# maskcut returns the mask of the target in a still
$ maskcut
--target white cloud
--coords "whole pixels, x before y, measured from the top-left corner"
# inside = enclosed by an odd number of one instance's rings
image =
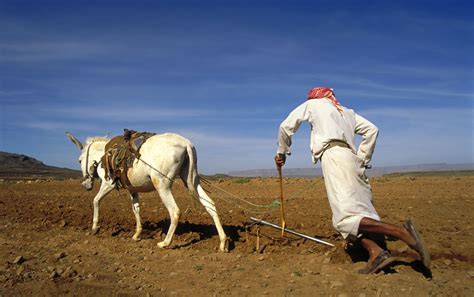
[[[188,109],[182,109],[178,108],[174,109],[168,108],[161,108],[158,106],[152,106],[148,107],[144,106],[137,107],[101,106],[91,106],[89,107],[55,108],[44,110],[44,112],[49,112],[62,117],[66,116],[75,119],[89,119],[105,121],[136,121],[145,122],[156,121],[162,118],[172,118],[199,117],[209,115],[210,111],[206,110]]]
[[[268,137],[261,137],[240,135],[230,132],[197,132],[193,130],[176,130],[177,133],[189,139],[193,143],[196,148],[199,162],[199,168],[202,173],[212,174],[217,172],[222,173],[226,173],[233,170],[239,170],[257,168],[268,168],[273,166],[273,157],[276,151],[276,138]]]
[[[458,90],[448,84],[455,82],[460,84],[459,77],[461,69],[449,69],[437,70],[437,73],[441,72],[436,78],[441,79],[445,76],[442,86],[431,77],[431,84],[437,84],[438,88],[434,88],[430,85],[422,85],[415,87],[410,87],[410,77],[423,75],[426,79],[426,76],[422,73],[435,72],[432,69],[404,67],[396,68],[388,66],[389,69],[380,71],[375,70],[375,73],[383,73],[387,70],[391,74],[397,74],[408,81],[390,85],[377,82],[369,78],[374,74],[363,74],[359,71],[354,76],[332,72],[316,73],[295,73],[291,74],[286,78],[273,78],[269,85],[270,86],[274,84],[277,89],[283,88],[277,85],[286,80],[288,84],[299,85],[303,82],[308,81],[316,81],[333,82],[336,94],[343,94],[351,97],[392,98],[402,100],[421,100],[426,101],[433,97],[438,98],[442,97],[464,99],[474,99],[474,90],[469,90],[469,86],[462,90]],[[418,69],[418,72],[411,73],[414,69]],[[344,86],[349,86],[337,88],[337,85]]]
[[[2,53],[2,58],[0,62],[42,62],[59,60],[82,58],[89,58],[92,56],[101,56],[107,54],[107,48],[98,43],[75,41],[66,41],[10,41],[0,43],[0,50]]]
[[[458,81],[460,77],[474,77],[474,72],[472,69],[465,67],[459,67],[447,66],[442,68],[438,67],[430,66],[423,66],[401,65],[378,65],[380,66],[371,68],[371,73],[382,74],[387,74],[391,75],[427,78],[439,80],[454,80]]]
[[[257,150],[266,149],[270,146],[276,146],[276,139],[270,138],[266,138],[236,135],[230,132],[228,133],[208,133],[198,132],[187,130],[180,130],[179,133],[188,138],[194,143],[200,146],[211,147],[219,147],[229,149],[229,148],[238,151],[242,151]]]
[[[92,131],[101,131],[105,128],[98,123],[89,122],[73,123],[69,121],[49,120],[31,120],[33,121],[19,123],[18,125],[25,127],[41,130],[54,132],[63,131],[67,131],[71,130],[87,132]]]
[[[472,107],[460,108],[448,107],[450,108],[432,107],[418,107],[394,108],[376,108],[361,110],[358,113],[369,118],[374,118],[382,120],[395,120],[399,122],[401,126],[405,125],[407,123],[416,123],[425,128],[436,127],[440,125],[446,128],[455,128],[472,127],[473,123],[474,110]]]
[[[370,80],[364,79],[359,79],[351,81],[359,86],[366,87],[375,90],[387,91],[402,94],[410,94],[414,95],[416,94],[437,96],[456,97],[469,98],[474,99],[474,93],[468,92],[460,92],[454,91],[447,89],[435,89],[430,87],[424,88],[419,87],[415,88],[405,87],[398,85],[389,86],[384,84],[376,83]]]
[[[0,96],[3,97],[12,97],[19,96],[30,95],[34,93],[35,92],[29,91],[6,91],[0,90]]]
[[[378,162],[382,165],[397,165],[444,162],[449,163],[470,163],[474,161],[473,141],[474,121],[474,108],[426,108],[392,108],[361,110],[360,114],[379,125],[380,131],[374,162]]]

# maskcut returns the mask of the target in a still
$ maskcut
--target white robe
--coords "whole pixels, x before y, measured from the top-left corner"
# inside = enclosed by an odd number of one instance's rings
[[[350,109],[343,107],[341,114],[328,99],[313,99],[305,102],[292,111],[286,119],[280,125],[278,140],[278,153],[289,155],[292,135],[298,130],[301,123],[305,121],[311,125],[311,142],[310,146],[314,161],[321,160],[326,189],[333,216],[332,220],[334,228],[345,238],[351,235],[357,236],[360,220],[364,217],[381,220],[372,204],[372,195],[371,188],[365,175],[365,170],[364,166],[370,162],[378,134],[378,130],[376,126]],[[349,148],[337,146],[326,149],[332,140],[338,140],[347,143]],[[355,134],[362,135],[362,141],[357,151],[355,145]]]

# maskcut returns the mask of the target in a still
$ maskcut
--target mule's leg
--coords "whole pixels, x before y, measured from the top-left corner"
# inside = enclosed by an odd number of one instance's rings
[[[224,231],[218,215],[217,212],[214,201],[211,199],[203,189],[199,183],[198,183],[196,188],[199,196],[199,200],[201,204],[205,207],[206,211],[210,214],[214,222],[218,232],[220,241],[220,250],[224,252],[228,252],[227,241],[228,240],[226,235]]]
[[[140,240],[140,235],[142,231],[142,227],[140,215],[139,198],[138,193],[135,193],[131,195],[132,207],[132,209],[136,219],[136,231],[132,238],[133,240],[138,241]]]
[[[156,177],[152,177],[152,181],[160,196],[162,201],[167,209],[169,213],[170,217],[170,224],[169,229],[165,238],[163,241],[158,243],[157,245],[162,248],[166,247],[170,245],[178,223],[180,215],[180,210],[176,203],[171,191],[171,182],[164,179],[160,179]]]
[[[114,186],[108,183],[103,181],[100,188],[93,201],[93,220],[92,233],[93,235],[97,234],[100,228],[98,225],[99,217],[99,204],[102,198],[104,197],[114,189]]]

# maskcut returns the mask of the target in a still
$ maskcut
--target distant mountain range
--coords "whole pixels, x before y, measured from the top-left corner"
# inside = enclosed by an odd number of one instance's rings
[[[414,165],[398,166],[378,167],[374,167],[371,169],[366,170],[366,176],[381,176],[387,174],[399,173],[414,172],[450,171],[470,171],[474,170],[474,163],[460,164],[454,164],[439,163],[435,164],[426,164]],[[309,177],[322,176],[322,171],[320,167],[316,168],[287,168],[283,167],[283,175],[286,177]],[[251,177],[261,176],[259,177],[276,177],[278,174],[276,169],[256,169],[252,170],[232,171],[227,174],[232,176]]]
[[[79,171],[66,168],[60,168],[46,165],[42,162],[34,158],[24,155],[5,152],[0,152],[0,179],[10,180],[23,179],[58,179],[79,178],[83,174]]]
[[[0,179],[9,180],[15,180],[26,179],[30,180],[37,179],[59,179],[78,178],[82,177],[81,171],[65,168],[61,168],[47,165],[36,159],[25,155],[5,152],[0,152]],[[377,167],[366,171],[367,176],[379,176],[396,173],[419,172],[463,171],[474,171],[474,163],[462,164],[454,164],[439,163],[435,164],[428,164],[401,166]],[[273,177],[277,176],[277,169],[255,169],[253,170],[232,171],[225,175],[214,175],[206,178],[225,177]],[[289,168],[283,167],[283,175],[286,177],[311,177],[322,176],[321,168]]]

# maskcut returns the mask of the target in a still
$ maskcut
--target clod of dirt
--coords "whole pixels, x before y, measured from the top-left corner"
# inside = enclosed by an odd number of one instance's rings
[[[73,269],[71,268],[73,267],[67,267],[65,271],[60,275],[63,277],[70,278],[76,276],[77,274],[77,272]]]
[[[54,255],[54,256],[56,260],[59,260],[65,257],[66,257],[66,253],[65,252],[61,252]]]
[[[331,261],[330,257],[325,257],[322,261],[321,263],[324,264],[329,264]]]
[[[20,266],[16,271],[17,276],[18,275],[20,275],[25,271],[25,267],[24,266]]]
[[[59,276],[59,275],[55,269],[52,273],[51,271],[50,278],[55,278]]]
[[[23,263],[26,259],[21,255],[19,256],[18,256],[14,259],[13,264],[19,264]]]

